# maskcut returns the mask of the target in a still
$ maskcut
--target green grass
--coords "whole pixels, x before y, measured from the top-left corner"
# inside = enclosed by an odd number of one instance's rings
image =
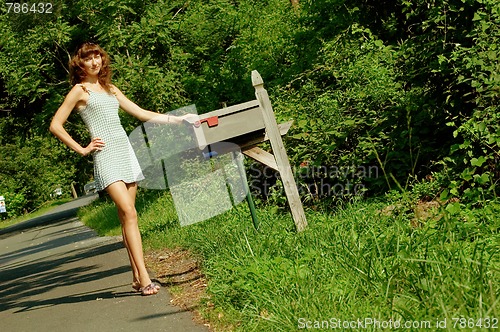
[[[190,250],[201,258],[203,272],[208,280],[208,297],[205,306],[212,308],[204,313],[214,324],[238,331],[292,331],[308,321],[332,328],[336,320],[348,321],[369,318],[387,321],[430,322],[434,330],[436,321],[447,319],[447,329],[456,330],[460,322],[452,319],[494,317],[499,319],[500,289],[499,223],[500,205],[493,203],[473,213],[446,213],[438,220],[430,220],[417,227],[413,227],[408,214],[398,212],[388,216],[379,212],[391,202],[357,202],[345,205],[329,213],[307,211],[309,226],[305,231],[297,234],[293,230],[293,223],[288,213],[277,213],[276,209],[262,207],[257,211],[262,223],[259,233],[254,230],[248,208],[244,204],[211,220],[182,228],[178,226],[172,200],[168,194],[149,193],[138,198],[138,207],[141,231],[147,248],[182,247]],[[101,234],[119,234],[118,220],[112,221],[113,227],[103,220],[113,220],[114,208],[110,202],[96,204],[82,211],[82,218],[88,225],[102,225]],[[373,326],[368,325],[366,330],[380,330]]]
[[[7,219],[0,221],[0,229],[2,229],[19,223],[28,220],[42,215],[50,211],[56,207],[72,200],[71,198],[64,198],[56,200],[47,202],[43,206],[36,210],[30,213],[25,214],[21,216]]]

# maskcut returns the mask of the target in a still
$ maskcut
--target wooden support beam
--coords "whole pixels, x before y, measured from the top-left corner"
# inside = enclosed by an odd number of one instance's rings
[[[229,140],[229,141],[239,145],[242,150],[246,150],[251,148],[258,144],[269,140],[266,130],[260,134],[256,131],[257,135],[250,135],[243,140],[239,140],[238,138]],[[289,130],[294,121],[292,120],[278,125],[279,131],[282,136],[286,134]]]
[[[301,231],[306,228],[307,222],[303,208],[295,181],[281,136],[267,91],[264,87],[264,83],[259,73],[255,69],[252,73],[252,82],[255,89],[255,94],[259,103],[262,113],[266,129],[266,133],[269,138],[278,169],[286,194],[297,231]]]
[[[278,166],[274,157],[272,154],[258,147],[254,147],[244,150],[242,150],[243,154],[277,171],[279,171]]]

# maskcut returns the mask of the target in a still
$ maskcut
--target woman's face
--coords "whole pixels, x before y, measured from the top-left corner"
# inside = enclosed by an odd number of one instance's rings
[[[89,76],[97,76],[99,73],[102,66],[102,59],[100,54],[98,53],[93,53],[84,58],[83,61],[84,69],[85,73]]]

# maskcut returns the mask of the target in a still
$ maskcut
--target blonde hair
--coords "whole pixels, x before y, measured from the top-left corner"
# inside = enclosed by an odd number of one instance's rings
[[[82,82],[86,76],[84,68],[84,59],[93,54],[98,54],[101,56],[102,64],[98,76],[98,80],[102,87],[109,93],[111,93],[111,73],[110,60],[108,54],[97,44],[90,42],[85,42],[79,46],[69,63],[70,80],[72,85],[78,84]]]

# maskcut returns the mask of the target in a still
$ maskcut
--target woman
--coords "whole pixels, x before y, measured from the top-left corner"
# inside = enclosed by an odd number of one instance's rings
[[[68,94],[52,120],[50,127],[50,131],[71,149],[83,156],[93,154],[94,164],[94,174],[97,190],[105,190],[114,202],[117,208],[122,228],[123,241],[128,253],[133,274],[132,287],[143,295],[152,295],[158,293],[160,287],[151,281],[144,262],[141,236],[139,232],[135,203],[137,188],[137,182],[143,178],[139,164],[130,144],[126,133],[120,123],[118,112],[119,108],[144,122],[151,120],[161,123],[181,123],[190,117],[190,115],[180,117],[160,114],[142,109],[126,97],[118,88],[111,84],[110,60],[107,54],[99,45],[92,43],[84,43],[79,47],[69,63],[71,81],[74,86]],[[78,110],[90,132],[92,139],[86,147],[82,146],[72,138],[64,128],[65,123],[73,110]]]

